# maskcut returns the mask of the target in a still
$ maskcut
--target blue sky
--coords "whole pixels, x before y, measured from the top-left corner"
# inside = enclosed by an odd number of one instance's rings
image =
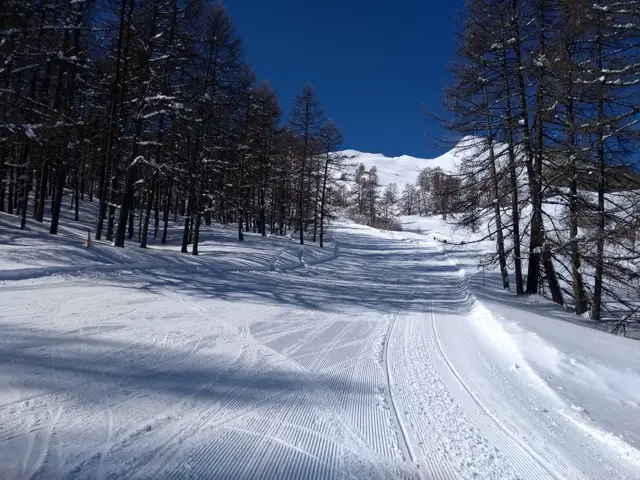
[[[276,90],[286,116],[293,98],[307,81],[316,85],[321,102],[345,135],[344,147],[393,156],[404,154],[426,157],[435,156],[444,152],[426,134],[446,135],[424,112],[424,108],[438,109],[442,90],[448,81],[447,64],[453,57],[455,14],[462,6],[464,0],[401,0],[394,2],[375,0],[272,0],[224,0],[225,4],[243,39],[249,60],[259,77],[266,78]]]

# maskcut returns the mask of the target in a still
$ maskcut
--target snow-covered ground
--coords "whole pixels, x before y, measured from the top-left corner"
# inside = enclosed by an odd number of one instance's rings
[[[72,210],[63,209],[59,234],[55,237],[48,234],[49,221],[42,224],[30,221],[29,228],[23,231],[19,230],[19,218],[0,213],[0,282],[12,280],[77,272],[111,271],[127,267],[139,269],[154,267],[163,267],[169,269],[185,269],[214,268],[218,271],[256,271],[285,270],[332,259],[335,254],[334,246],[330,241],[324,250],[312,245],[300,246],[289,234],[285,237],[271,237],[265,242],[259,234],[245,233],[245,242],[238,243],[237,225],[203,226],[198,256],[180,254],[183,226],[182,222],[170,222],[166,244],[162,244],[162,222],[155,240],[153,224],[149,227],[148,248],[140,249],[137,245],[137,233],[127,244],[125,249],[113,248],[107,240],[97,241],[93,238],[91,248],[86,249],[86,241],[89,230],[92,237],[96,227],[91,222],[97,216],[97,204],[83,201],[80,222],[74,222]]]
[[[54,240],[36,229],[21,233],[2,215],[0,266],[0,478],[423,478],[509,478],[640,479],[640,343],[563,321],[570,315],[539,298],[521,302],[497,289],[491,276],[483,280],[474,273],[476,253],[460,248],[446,251],[436,235],[437,225],[422,225],[423,233],[391,233],[347,223],[333,225],[329,248],[297,247],[291,240],[250,235],[244,244],[235,243],[233,230],[205,227],[201,257],[179,255],[175,246],[119,250],[102,243],[82,249],[83,230],[66,223],[62,238]]]

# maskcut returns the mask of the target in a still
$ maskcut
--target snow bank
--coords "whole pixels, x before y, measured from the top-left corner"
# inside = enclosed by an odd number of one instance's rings
[[[471,314],[473,324],[486,341],[492,345],[512,371],[526,374],[527,381],[538,391],[546,395],[552,408],[569,420],[587,435],[597,440],[620,456],[640,467],[639,437],[628,427],[627,416],[638,418],[640,403],[640,373],[632,367],[636,362],[626,357],[626,367],[608,365],[606,352],[598,352],[596,357],[589,357],[589,336],[607,335],[591,329],[582,329],[585,347],[580,353],[563,351],[560,342],[553,344],[520,325],[517,321],[510,321],[493,311],[481,302],[476,301]],[[623,352],[633,343],[625,344],[624,339],[612,337]],[[521,318],[527,314],[521,311],[516,318]],[[542,317],[536,316],[535,321],[546,321]],[[562,325],[556,325],[557,330],[562,331]]]

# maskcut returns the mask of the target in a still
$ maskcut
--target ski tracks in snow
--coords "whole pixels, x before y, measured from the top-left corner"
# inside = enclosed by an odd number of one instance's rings
[[[638,478],[637,467],[596,442],[575,424],[579,419],[546,391],[543,380],[497,355],[484,326],[491,320],[473,297],[463,273],[439,246],[353,226],[342,232],[334,250],[334,262],[319,264],[287,273],[280,272],[281,256],[272,257],[267,279],[280,298],[248,292],[242,276],[235,279],[241,296],[218,300],[215,288],[199,290],[196,279],[189,290],[170,283],[157,295],[113,281],[95,287],[79,281],[57,282],[55,290],[42,289],[35,304],[20,305],[33,296],[33,285],[5,290],[19,298],[6,320],[3,365],[7,364],[9,392],[0,402],[0,448],[19,459],[0,458],[0,477],[137,478],[417,479],[561,479]],[[224,286],[228,289],[234,277],[226,276]]]
[[[408,424],[409,438],[413,438],[426,464],[427,478],[484,478],[567,479],[638,478],[639,470],[633,456],[620,455],[619,449],[608,449],[594,441],[595,435],[585,435],[567,405],[558,397],[549,395],[550,389],[534,372],[506,363],[496,356],[492,346],[474,326],[478,315],[491,315],[466,289],[466,282],[462,279],[460,287],[460,302],[470,295],[473,300],[469,312],[456,313],[432,306],[428,313],[410,312],[397,318],[398,332],[391,337],[391,372],[396,379],[397,403]]]

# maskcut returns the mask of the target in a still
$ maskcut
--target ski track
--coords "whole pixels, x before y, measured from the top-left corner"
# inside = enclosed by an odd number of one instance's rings
[[[407,479],[639,479],[637,467],[584,433],[574,412],[539,388],[543,381],[524,369],[512,372],[475,326],[483,314],[456,259],[436,244],[355,226],[337,228],[332,254],[307,260],[307,248],[289,247],[270,253],[267,272],[226,273],[223,280],[204,274],[200,267],[188,269],[177,279],[161,274],[166,285],[157,286],[138,273],[129,278],[118,267],[97,269],[99,281],[82,269],[71,277],[10,282],[0,288],[2,299],[11,298],[8,311],[0,312],[0,322],[6,334],[0,340],[0,383],[7,376],[6,387],[0,386],[0,478],[155,478],[296,479],[300,478]],[[285,249],[297,254],[297,263],[282,263]],[[53,270],[25,271],[25,278]],[[71,268],[55,271],[71,275]]]

